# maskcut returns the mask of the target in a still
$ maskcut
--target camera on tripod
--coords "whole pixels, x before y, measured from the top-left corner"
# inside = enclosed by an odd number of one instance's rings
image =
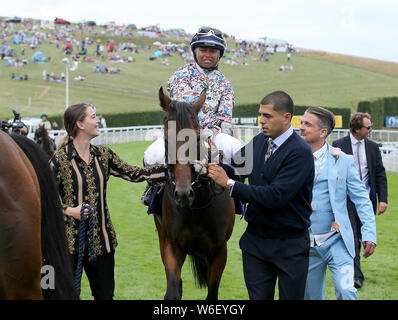
[[[9,132],[9,128],[12,128],[12,132],[15,133],[20,133],[20,129],[21,129],[26,125],[21,121],[21,117],[20,113],[14,110],[12,110],[13,114],[14,114],[14,118],[12,122],[10,121],[4,120],[0,120],[0,130],[4,131],[5,132]]]
[[[15,129],[19,129],[23,127],[24,125],[24,124],[21,120],[21,118],[20,113],[14,110],[12,110],[12,111],[14,115],[14,119],[12,123],[12,128]]]

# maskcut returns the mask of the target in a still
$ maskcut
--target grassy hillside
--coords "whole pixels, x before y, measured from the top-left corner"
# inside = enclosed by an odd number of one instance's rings
[[[224,65],[226,58],[221,61],[221,69],[232,82],[236,97],[236,104],[253,102],[258,103],[264,95],[274,90],[283,90],[289,93],[297,105],[319,105],[333,107],[348,107],[356,111],[357,101],[398,94],[398,75],[396,71],[388,73],[385,69],[396,70],[396,63],[383,63],[371,68],[369,63],[365,65],[355,58],[346,59],[344,64],[324,57],[293,54],[291,62],[294,68],[293,72],[278,71],[280,66],[287,63],[285,53],[278,53],[269,57],[269,62],[254,61],[258,55],[246,58],[247,66],[239,66]],[[108,75],[94,73],[92,70],[96,63],[80,62],[78,70],[70,72],[70,83],[69,104],[84,102],[94,102],[100,114],[149,110],[157,110],[158,106],[156,92],[161,85],[165,85],[171,74],[184,63],[179,56],[169,57],[170,66],[162,65],[160,59],[151,61],[147,58],[155,52],[154,45],[149,53],[141,50],[138,54],[120,52],[121,55],[134,57],[136,61],[131,63],[113,64],[99,58],[98,63],[105,63],[110,67],[120,67],[120,74]],[[36,116],[45,110],[49,115],[61,115],[65,107],[65,83],[47,82],[42,79],[43,69],[48,73],[53,72],[58,75],[65,70],[65,64],[60,61],[65,57],[61,51],[57,51],[54,44],[44,43],[38,47],[51,61],[45,64],[36,64],[29,59],[35,51],[26,46],[25,56],[30,60],[24,68],[6,67],[1,60],[0,67],[0,118],[9,118],[11,109],[16,108],[25,116]],[[11,80],[11,73],[30,76],[28,81]],[[80,82],[72,79],[80,75],[85,75],[88,80]],[[92,44],[88,51],[88,56],[92,57],[96,47]],[[14,45],[16,53],[20,57],[21,48]],[[235,48],[235,44],[230,43],[230,48]]]
[[[299,55],[316,59],[324,60],[332,62],[346,65],[356,67],[362,69],[368,70],[373,72],[386,74],[398,78],[398,63],[389,62],[373,59],[361,57],[356,57],[347,55],[331,53],[321,51],[305,50],[299,53]]]

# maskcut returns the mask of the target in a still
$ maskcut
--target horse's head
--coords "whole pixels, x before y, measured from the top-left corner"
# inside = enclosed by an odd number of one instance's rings
[[[48,136],[47,132],[44,126],[45,125],[40,125],[35,131],[34,139],[37,143],[41,144],[43,140],[46,136]]]
[[[202,92],[198,100],[193,104],[171,100],[168,96],[164,94],[162,86],[159,91],[159,95],[160,105],[166,113],[164,120],[164,129],[166,156],[166,162],[168,166],[170,180],[175,185],[174,194],[177,204],[181,207],[191,207],[194,199],[194,192],[192,188],[192,184],[194,175],[192,163],[197,157],[197,143],[200,132],[200,128],[198,118],[198,114],[205,100],[206,96],[205,91]]]

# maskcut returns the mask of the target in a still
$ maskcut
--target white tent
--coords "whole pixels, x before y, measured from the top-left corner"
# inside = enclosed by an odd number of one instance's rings
[[[263,40],[266,45],[273,46],[277,45],[280,46],[284,46],[288,45],[288,41],[281,39],[266,37],[262,37],[259,39]]]

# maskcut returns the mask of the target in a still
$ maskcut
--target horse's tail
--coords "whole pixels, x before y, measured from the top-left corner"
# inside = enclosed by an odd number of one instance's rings
[[[201,258],[202,257],[190,255],[190,257],[191,265],[195,280],[196,285],[200,288],[207,287],[207,283],[208,265],[205,259]]]
[[[42,269],[43,276],[48,276],[45,287],[42,286],[44,299],[76,299],[78,298],[73,286],[73,274],[72,263],[67,251],[67,245],[64,221],[57,187],[54,176],[47,161],[48,157],[40,147],[34,142],[27,138],[20,135],[13,134],[12,138],[24,152],[34,168],[38,179],[41,195],[41,235],[42,259],[42,265],[47,267]]]

